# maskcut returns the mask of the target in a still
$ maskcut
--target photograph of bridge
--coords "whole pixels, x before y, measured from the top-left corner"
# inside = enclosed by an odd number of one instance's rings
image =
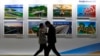
[[[29,19],[34,19],[37,18],[35,19],[43,17],[47,17],[47,5],[42,5],[36,4],[34,5],[29,5]]]
[[[17,21],[5,21],[4,24],[4,34],[23,34],[23,22]]]
[[[23,17],[23,5],[5,5],[5,13],[4,18],[7,19],[22,19]]]

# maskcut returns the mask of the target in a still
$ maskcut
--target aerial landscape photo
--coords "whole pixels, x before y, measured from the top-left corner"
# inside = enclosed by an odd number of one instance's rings
[[[23,34],[23,22],[17,21],[8,21],[4,22],[4,34]]]
[[[5,16],[4,14],[5,17],[3,18],[8,19],[22,19],[23,17],[23,5],[5,5]]]
[[[35,5],[29,5],[29,19],[34,19],[43,17],[47,17],[47,6],[45,5],[41,5],[37,4]]]
[[[72,17],[72,5],[70,4],[54,4],[53,7],[53,17],[56,18],[61,18]]]

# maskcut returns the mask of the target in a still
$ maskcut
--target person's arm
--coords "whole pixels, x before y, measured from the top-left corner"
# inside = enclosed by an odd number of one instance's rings
[[[48,35],[47,28],[43,29],[45,30],[45,35]]]

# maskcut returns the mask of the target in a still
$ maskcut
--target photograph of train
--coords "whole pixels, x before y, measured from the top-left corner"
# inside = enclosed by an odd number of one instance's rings
[[[62,21],[53,21],[53,25],[55,26],[56,30],[56,34],[72,34],[72,22]]]
[[[4,24],[4,34],[23,34],[23,22],[21,21],[22,22],[18,21],[5,21]]]
[[[77,34],[81,34],[85,35],[92,34],[96,34],[96,22],[84,21],[81,21],[77,22],[78,27],[77,25]]]
[[[28,34],[31,34],[36,35],[39,29],[39,24],[42,22],[40,21],[29,21],[28,24]]]
[[[28,16],[29,14],[29,19],[35,19],[43,17],[43,18],[46,17],[47,17],[47,5],[42,5],[36,4],[34,5],[29,5],[29,10],[28,14],[29,12]]]
[[[7,19],[22,19],[23,17],[23,5],[18,5],[14,4],[16,5],[5,5],[5,13],[4,18]]]
[[[96,19],[96,5],[78,5],[77,11],[78,15],[77,13],[78,19],[92,19],[90,18],[95,19]]]
[[[53,7],[53,17],[56,18],[61,18],[72,17],[72,5],[70,4],[54,4]]]

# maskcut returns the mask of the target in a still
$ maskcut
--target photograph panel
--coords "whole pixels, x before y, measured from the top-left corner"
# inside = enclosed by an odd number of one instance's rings
[[[28,24],[28,34],[31,35],[36,35],[39,29],[39,24],[42,22],[40,21],[29,21]]]
[[[80,36],[84,37],[85,36],[92,37],[96,37],[96,22],[92,21],[78,21],[77,24],[77,35]]]
[[[4,8],[5,12],[4,17],[6,19],[22,19],[23,17],[23,5],[19,5],[13,4],[15,5],[5,5],[5,10]]]
[[[9,35],[18,34],[23,34],[23,22],[21,21],[5,21],[4,24],[4,34],[11,34]]]
[[[56,29],[56,34],[63,34],[67,35],[68,34],[72,34],[72,22],[64,21],[53,21],[53,24]]]
[[[78,5],[77,11],[77,15],[78,19],[96,19],[96,5]]]
[[[44,5],[40,4],[32,4],[34,5],[29,5],[29,9],[28,13],[29,19],[35,19],[46,18],[47,16],[47,5],[43,4]]]
[[[66,18],[69,17],[67,18],[71,17],[72,17],[72,5],[70,4],[54,4],[53,7],[53,18],[56,19],[60,19],[58,18],[62,19]]]

